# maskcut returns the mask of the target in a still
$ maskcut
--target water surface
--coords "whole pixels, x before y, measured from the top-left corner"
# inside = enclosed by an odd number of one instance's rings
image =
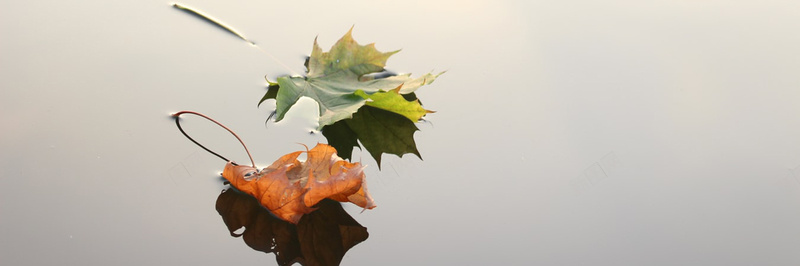
[[[274,105],[255,106],[265,91],[264,74],[272,78],[299,71],[315,37],[326,50],[353,25],[355,39],[384,51],[403,49],[388,61],[388,70],[421,74],[434,70],[449,71],[417,94],[428,109],[436,110],[415,136],[423,158],[384,156],[381,171],[366,151],[355,151],[354,158],[366,164],[369,185],[379,207],[362,213],[358,207],[345,204],[344,209],[369,231],[369,238],[346,252],[342,265],[798,265],[800,259],[800,122],[798,115],[800,55],[798,4],[781,1],[738,2],[722,1],[687,2],[499,1],[310,2],[194,1],[182,3],[202,10],[231,25],[291,69],[285,67],[243,41],[159,1],[0,2],[0,188],[0,262],[9,265],[221,265],[275,265],[275,256],[253,250],[240,238],[234,238],[215,207],[224,185],[218,177],[225,163],[182,138],[168,114],[181,110],[200,111],[221,121],[241,134],[261,168],[285,154],[326,139],[314,133],[313,102],[301,102],[282,123],[263,125]],[[237,162],[248,161],[241,148],[226,132],[200,119],[186,119],[184,126],[200,141]]]

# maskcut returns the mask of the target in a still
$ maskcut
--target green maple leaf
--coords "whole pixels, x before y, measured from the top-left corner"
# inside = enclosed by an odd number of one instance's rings
[[[383,78],[375,78],[367,74],[377,73],[383,71],[387,58],[400,51],[381,52],[374,48],[374,44],[360,45],[352,38],[352,27],[342,38],[335,43],[329,52],[323,52],[315,40],[312,52],[308,62],[308,72],[306,77],[292,76],[284,76],[277,79],[280,88],[275,96],[276,102],[276,121],[282,120],[289,109],[303,96],[313,98],[319,104],[319,128],[333,124],[338,121],[349,118],[370,100],[376,102],[372,97],[382,97],[374,94],[396,90],[398,94],[408,94],[413,92],[421,86],[432,83],[442,73],[436,74],[429,73],[417,78],[411,78],[410,73]],[[409,104],[419,105],[418,101]],[[262,101],[272,97],[265,96]],[[385,109],[391,111],[396,109]]]
[[[396,113],[370,106],[363,106],[349,119],[342,120],[322,128],[322,133],[327,139],[330,145],[336,149],[339,156],[346,159],[351,159],[353,147],[359,147],[357,141],[358,139],[380,166],[382,153],[396,154],[400,157],[408,153],[414,154],[421,158],[413,137],[414,133],[419,130],[412,121],[405,117]]]

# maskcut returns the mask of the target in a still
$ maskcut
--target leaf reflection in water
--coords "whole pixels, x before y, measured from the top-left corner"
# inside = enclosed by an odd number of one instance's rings
[[[292,224],[275,217],[254,198],[235,189],[228,189],[222,192],[216,201],[216,208],[233,237],[242,237],[247,245],[256,250],[275,254],[278,265],[291,265],[296,262],[306,266],[317,265],[339,265],[344,255],[349,249],[368,238],[367,229],[354,220],[342,207],[339,202],[327,199],[319,202],[316,206],[317,210],[302,217],[296,226]],[[243,232],[236,233],[241,227],[245,228]]]

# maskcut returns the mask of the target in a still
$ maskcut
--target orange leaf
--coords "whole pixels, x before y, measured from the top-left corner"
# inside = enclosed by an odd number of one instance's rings
[[[260,203],[278,217],[289,222],[296,224],[304,214],[314,211],[313,206],[323,199],[328,198],[342,202],[351,202],[365,209],[371,209],[375,207],[374,201],[369,194],[366,187],[364,168],[360,163],[350,163],[337,156],[335,148],[325,144],[318,144],[313,149],[306,151],[307,159],[304,163],[296,160],[303,151],[294,152],[283,156],[266,168],[260,171],[250,166],[238,165],[228,162],[223,172],[223,176],[236,188],[258,199]]]

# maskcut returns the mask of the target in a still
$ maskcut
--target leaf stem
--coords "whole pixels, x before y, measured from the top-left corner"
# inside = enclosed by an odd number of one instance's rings
[[[197,112],[191,111],[181,111],[171,115],[175,118],[177,127],[178,127],[182,134],[195,144],[207,151],[226,161],[231,161],[226,158],[216,153],[205,147],[196,141],[187,134],[182,128],[179,122],[180,121],[179,116],[183,114],[191,114],[199,116],[204,118],[220,126],[225,129],[229,132],[241,143],[245,150],[252,164],[253,168],[256,168],[254,161],[248,149],[244,143],[238,135],[234,131],[217,121],[203,114]]]

